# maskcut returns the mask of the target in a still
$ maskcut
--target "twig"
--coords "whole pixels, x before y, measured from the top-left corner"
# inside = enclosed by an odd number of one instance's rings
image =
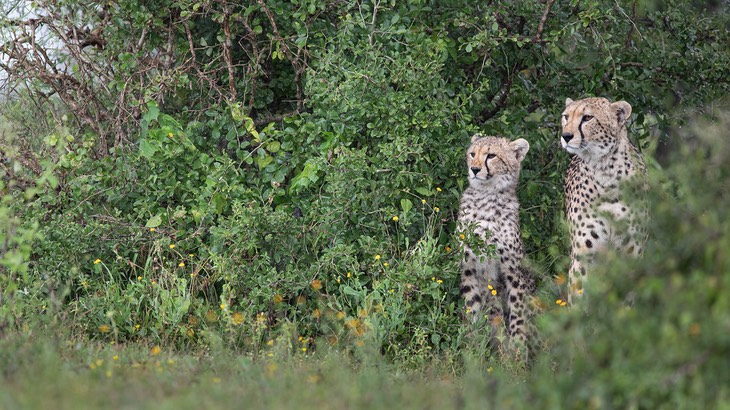
[[[548,0],[547,2],[540,21],[538,25],[537,31],[534,37],[535,40],[540,40],[543,32],[546,21],[547,21],[548,15],[553,4],[555,0]]]

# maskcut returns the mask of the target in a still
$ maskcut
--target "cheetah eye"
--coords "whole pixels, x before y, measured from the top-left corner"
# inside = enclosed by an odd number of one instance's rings
[[[581,120],[582,122],[586,122],[591,120],[595,117],[594,116],[588,115],[584,115]]]
[[[563,118],[566,122],[567,121],[569,117],[568,114],[563,114]]]
[[[487,159],[492,159],[496,157],[496,154],[491,153],[487,155]]]
[[[475,152],[472,152],[468,155],[470,155],[472,159],[473,158],[475,157]]]

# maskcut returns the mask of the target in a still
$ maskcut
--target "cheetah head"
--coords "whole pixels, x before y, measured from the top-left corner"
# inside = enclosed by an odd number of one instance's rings
[[[476,187],[488,187],[498,189],[502,189],[510,185],[515,185],[517,181],[521,163],[529,149],[529,144],[524,138],[513,141],[503,138],[488,136],[476,135],[472,136],[471,144],[467,151],[467,169],[470,185]]]
[[[612,151],[621,137],[626,135],[625,124],[632,111],[631,105],[625,101],[611,102],[604,98],[588,98],[576,101],[567,98],[565,109],[562,114],[562,134],[560,139],[562,147],[570,153],[575,154],[585,160],[603,157]]]

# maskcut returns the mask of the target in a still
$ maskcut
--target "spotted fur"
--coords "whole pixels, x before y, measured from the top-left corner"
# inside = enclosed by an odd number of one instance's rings
[[[565,189],[566,211],[570,227],[571,245],[571,263],[569,271],[570,292],[569,299],[583,293],[583,285],[587,277],[586,265],[590,266],[596,253],[611,248],[636,256],[642,254],[646,233],[642,223],[645,216],[639,204],[628,204],[620,188],[624,182],[645,175],[645,166],[641,155],[628,138],[625,125],[632,112],[631,106],[625,101],[611,102],[604,98],[588,98],[576,101],[567,98],[562,118],[561,146],[574,156],[565,177]]]
[[[528,315],[527,299],[534,289],[534,283],[527,271],[522,268],[524,250],[520,232],[519,205],[516,190],[521,164],[529,149],[529,143],[523,139],[512,141],[503,138],[475,135],[467,152],[466,162],[469,186],[462,195],[458,220],[462,229],[474,228],[474,234],[496,248],[497,259],[483,258],[466,245],[462,265],[462,279],[461,292],[464,298],[467,310],[474,321],[485,315],[490,321],[494,332],[499,332],[498,326],[505,326],[511,341],[520,346],[526,346],[528,341]]]

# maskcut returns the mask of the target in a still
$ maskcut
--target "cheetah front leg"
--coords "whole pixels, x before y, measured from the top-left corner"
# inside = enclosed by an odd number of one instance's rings
[[[470,250],[467,250],[462,265],[461,288],[461,293],[465,300],[466,311],[472,322],[476,322],[483,316],[487,318],[494,329],[495,324],[503,322],[503,314],[496,297],[490,293],[495,287],[490,280],[490,269],[494,270],[498,269],[496,261],[488,259],[484,262]]]

